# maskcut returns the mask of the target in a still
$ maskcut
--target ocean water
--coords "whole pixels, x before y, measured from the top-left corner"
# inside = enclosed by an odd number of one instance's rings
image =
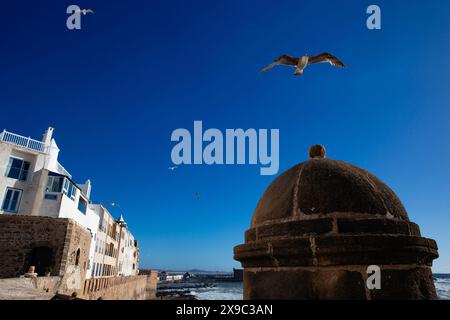
[[[197,288],[191,290],[191,294],[195,295],[197,299],[204,300],[243,300],[243,291],[242,282],[218,282],[215,287],[209,288]],[[439,299],[446,300],[450,300],[450,274],[434,274],[436,288]]]
[[[190,293],[198,299],[203,300],[243,300],[243,282],[217,282],[214,287],[202,288],[198,288],[192,289]]]
[[[435,279],[435,285],[439,299],[446,300],[450,300],[450,274],[432,274]]]

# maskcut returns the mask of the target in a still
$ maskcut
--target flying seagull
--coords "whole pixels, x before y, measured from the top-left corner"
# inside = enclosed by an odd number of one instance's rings
[[[283,55],[281,56],[263,69],[259,72],[261,73],[266,71],[277,65],[285,65],[295,67],[296,69],[294,73],[297,76],[302,74],[304,69],[309,65],[318,63],[327,62],[336,67],[345,67],[344,63],[341,62],[338,58],[333,55],[329,53],[322,53],[310,57],[306,55],[299,57],[294,57],[287,55]]]
[[[173,171],[178,168],[176,167],[178,166],[172,166],[174,167],[168,167],[169,170]]]
[[[83,13],[81,14],[85,15],[89,13],[94,14],[94,11],[91,9],[80,9],[75,11],[77,12],[75,13]]]

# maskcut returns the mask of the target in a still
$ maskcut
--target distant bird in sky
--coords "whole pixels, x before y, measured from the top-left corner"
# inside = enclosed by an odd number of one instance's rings
[[[168,167],[169,170],[173,171],[178,168],[176,167],[178,166],[172,166],[174,167]]]
[[[85,15],[89,13],[94,14],[94,11],[91,9],[79,9],[81,10],[76,10],[76,13],[83,13],[81,14]]]
[[[198,192],[195,193],[196,200],[200,200],[200,193]]]
[[[337,57],[329,53],[322,53],[310,57],[306,55],[299,57],[294,57],[287,55],[282,55],[260,71],[262,73],[268,70],[277,65],[285,65],[295,67],[296,69],[294,73],[297,76],[302,74],[304,69],[309,65],[318,63],[327,62],[336,67],[345,67],[344,63],[340,61]]]

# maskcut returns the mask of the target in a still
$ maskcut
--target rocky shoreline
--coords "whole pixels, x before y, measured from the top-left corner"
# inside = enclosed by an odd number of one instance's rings
[[[208,282],[186,281],[182,281],[178,282],[158,283],[157,291],[156,295],[157,299],[166,300],[195,300],[198,298],[191,294],[191,289],[202,288],[211,288],[217,286],[212,282]]]

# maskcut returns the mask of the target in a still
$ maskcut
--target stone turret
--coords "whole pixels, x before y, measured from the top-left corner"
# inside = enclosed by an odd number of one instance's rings
[[[250,228],[245,234],[245,244],[234,247],[234,258],[242,263],[244,270],[244,299],[437,299],[431,271],[432,261],[438,257],[437,246],[434,240],[421,237],[418,225],[410,221],[406,211],[398,197],[390,188],[369,172],[347,163],[327,158],[324,146],[316,145],[309,150],[310,159],[291,168],[276,178],[267,189],[259,201],[252,217]],[[368,286],[374,265],[379,267],[380,289]]]

